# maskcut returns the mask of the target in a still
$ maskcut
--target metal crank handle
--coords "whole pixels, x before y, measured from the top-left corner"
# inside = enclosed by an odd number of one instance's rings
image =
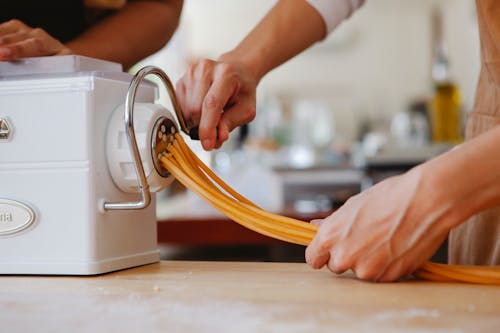
[[[177,99],[173,85],[168,77],[164,72],[159,69],[149,65],[149,71],[154,71],[155,74],[159,75],[166,88],[168,93],[177,118],[178,119],[181,130],[193,140],[199,140],[198,126],[190,129],[188,128],[183,114]]]
[[[166,87],[179,124],[182,131],[188,135],[193,139],[199,139],[198,134],[198,128],[189,129],[187,126],[175,94],[174,88],[167,74],[158,67],[150,66],[146,66],[136,73],[131,82],[126,96],[124,120],[125,122],[125,131],[131,154],[134,159],[134,163],[138,180],[138,188],[141,194],[141,200],[136,202],[104,202],[104,210],[129,210],[142,209],[148,207],[151,201],[151,195],[149,186],[142,162],[135,134],[134,125],[134,113],[135,97],[139,86],[144,77],[151,74],[158,76]]]
[[[189,133],[187,133],[192,140],[200,140],[199,135],[199,131],[198,127],[194,127],[189,130]]]

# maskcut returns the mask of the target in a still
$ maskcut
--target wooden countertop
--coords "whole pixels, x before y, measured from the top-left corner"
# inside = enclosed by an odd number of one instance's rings
[[[243,332],[425,332],[498,332],[500,327],[500,287],[415,281],[386,284],[367,283],[354,279],[349,275],[337,277],[325,270],[314,271],[304,264],[164,261],[163,262],[95,277],[0,276],[0,319],[1,331],[8,332]]]

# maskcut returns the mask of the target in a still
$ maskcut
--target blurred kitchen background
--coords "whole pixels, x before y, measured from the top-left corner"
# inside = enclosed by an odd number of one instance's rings
[[[218,151],[207,153],[195,141],[189,144],[225,180],[243,194],[266,209],[306,220],[326,216],[342,204],[350,196],[389,176],[400,173],[461,143],[466,115],[472,108],[480,63],[478,32],[474,0],[367,0],[364,6],[325,40],[267,75],[258,88],[257,117],[249,126],[233,132],[229,141]],[[158,195],[159,242],[163,245],[163,257],[170,259],[262,260],[303,261],[303,249],[267,239],[250,236],[177,183]],[[186,0],[179,29],[169,44],[161,51],[138,64],[135,69],[147,64],[154,64],[164,69],[174,81],[181,77],[191,63],[203,58],[215,59],[222,53],[234,47],[273,5],[273,0]],[[446,255],[443,246],[437,260],[444,260]],[[168,99],[162,90],[161,99],[168,104]]]

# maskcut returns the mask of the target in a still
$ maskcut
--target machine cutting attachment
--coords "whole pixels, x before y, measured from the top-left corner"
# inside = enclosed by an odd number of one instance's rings
[[[180,129],[188,135],[196,136],[196,134],[188,128],[178,102],[176,98],[174,88],[167,74],[160,69],[154,66],[147,66],[138,71],[131,81],[126,97],[124,119],[126,136],[131,155],[133,160],[138,182],[138,189],[141,195],[141,200],[136,202],[104,202],[104,210],[126,210],[147,208],[151,200],[150,185],[144,169],[143,161],[136,137],[136,132],[134,128],[134,117],[135,99],[138,88],[143,79],[150,74],[158,76],[167,89]],[[158,116],[151,131],[151,151],[147,153],[150,154],[155,170],[159,176],[166,178],[170,177],[169,172],[162,167],[159,160],[162,154],[166,151],[168,143],[174,141],[174,134],[179,131],[177,126],[171,118],[167,116],[171,113],[165,110],[164,116]],[[119,179],[117,168],[110,167],[114,180]],[[108,149],[108,159],[114,153]],[[115,164],[112,160],[109,164]]]

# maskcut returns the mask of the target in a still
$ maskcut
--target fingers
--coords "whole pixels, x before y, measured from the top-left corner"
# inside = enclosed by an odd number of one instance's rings
[[[336,242],[336,238],[337,234],[333,229],[333,225],[332,216],[330,216],[327,221],[322,224],[317,233],[307,248],[305,253],[306,261],[312,268],[317,269],[321,268],[328,263],[329,268],[332,269],[333,261],[330,261],[331,257],[331,253],[334,253],[334,246]]]
[[[63,44],[48,34],[43,29],[37,28],[32,28],[17,20],[12,20],[0,25],[0,60],[4,61],[13,60],[18,58],[69,54],[70,52]]]
[[[24,32],[30,28],[18,20],[14,19],[0,24],[0,60],[3,61],[14,59],[12,57],[13,52],[9,46],[11,43],[27,38],[25,37],[21,39],[16,38],[16,34],[19,37],[26,33]]]
[[[180,80],[176,83],[176,96],[178,100],[188,127],[192,128],[198,126],[200,122],[203,102],[208,91],[214,79],[213,74],[214,68],[216,65],[215,61],[208,60],[203,60],[192,65]]]
[[[16,32],[15,32],[3,35],[4,36],[0,35],[0,45],[3,46],[22,41],[27,39],[31,37],[27,31],[18,31]]]
[[[321,226],[325,220],[323,219],[313,219],[315,220],[311,220],[310,223],[315,225],[317,226]]]
[[[237,95],[240,85],[236,78],[225,71],[225,69],[222,69],[222,73],[216,73],[213,82],[206,95],[203,101],[201,116],[199,127],[199,133],[204,149],[209,150],[215,148],[217,136],[217,125],[218,125],[225,107],[233,96]],[[226,121],[222,124],[221,136],[219,140],[223,141],[227,140],[229,131],[233,129],[228,126],[228,120],[226,115]]]
[[[186,100],[186,106],[188,114],[188,121],[193,127],[200,125],[201,114],[204,100],[211,85],[214,80],[214,74],[213,74],[216,63],[211,60],[202,60],[190,68],[187,74],[185,84],[186,96],[188,97]]]
[[[244,68],[241,64],[231,64],[223,62],[217,62],[210,60],[202,60],[192,66],[176,85],[177,90],[176,94],[189,127],[198,126],[199,136],[204,150],[211,150],[219,147],[229,138],[229,134],[233,129],[254,119],[255,115],[255,94],[257,82],[253,77],[249,70]]]
[[[219,122],[218,128],[217,145],[221,146],[220,145],[229,138],[229,133],[239,126],[246,124],[250,122],[255,118],[256,112],[255,102],[255,98],[251,97],[252,98],[246,98],[239,101],[230,108],[224,111]]]
[[[49,52],[42,46],[40,41],[35,38],[30,38],[23,40],[16,43],[5,46],[4,49],[9,50],[8,55],[8,60],[20,58],[25,57],[32,57],[48,55],[54,55],[54,52]]]
[[[390,249],[386,246],[382,246],[377,249],[371,253],[364,253],[358,257],[355,263],[352,268],[358,278],[364,280],[375,281],[379,281],[383,275],[386,269],[391,263],[394,258],[391,258]]]
[[[426,192],[421,195],[413,181],[413,174],[407,174],[386,180],[350,199],[332,215],[324,220],[313,240],[306,251],[306,261],[314,268],[319,268],[325,265],[334,273],[340,273],[348,269],[353,270],[357,277],[364,280],[387,282],[397,280],[411,273],[433,254],[449,233],[449,224],[440,222],[440,214],[432,213],[437,209],[431,206],[430,212],[415,208],[421,201],[427,198]],[[421,223],[422,215],[426,217],[425,223]]]
[[[11,48],[0,47],[0,61],[7,61],[11,59],[11,55],[12,53],[10,49]]]
[[[425,238],[418,242],[417,246],[413,247],[391,263],[383,273],[379,279],[382,282],[387,282],[394,281],[400,278],[411,274],[426,260],[432,256],[447,237],[447,233],[438,233],[436,234],[429,234],[425,236]]]
[[[30,29],[30,27],[25,24],[21,21],[16,19],[11,19],[13,20],[10,20],[0,24],[0,36],[1,36],[14,33],[19,31],[24,30]]]
[[[250,98],[246,98],[239,102],[229,109],[224,111],[224,113],[221,118],[221,122],[229,132],[241,125],[246,124],[252,121],[255,117],[256,113],[255,99],[253,96]]]
[[[306,253],[305,255],[306,259],[306,263],[314,269],[319,269],[329,262],[330,258],[330,249],[323,245],[313,239],[311,243],[306,249]]]

